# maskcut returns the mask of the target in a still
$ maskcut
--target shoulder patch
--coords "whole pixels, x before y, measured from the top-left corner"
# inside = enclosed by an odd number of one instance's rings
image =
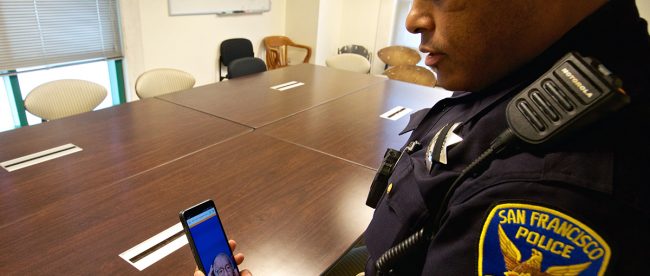
[[[483,226],[478,247],[478,275],[520,276],[527,275],[604,275],[611,256],[610,247],[597,233],[586,225],[570,216],[556,210],[542,206],[519,203],[504,203],[496,206],[491,209]]]

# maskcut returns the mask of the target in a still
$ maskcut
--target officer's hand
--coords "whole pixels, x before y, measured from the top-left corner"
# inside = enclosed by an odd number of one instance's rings
[[[198,266],[196,267],[195,268],[194,276],[205,276],[205,274],[198,269]]]
[[[234,255],[234,258],[238,266],[244,261],[244,256],[242,253],[238,253]],[[229,240],[228,242],[232,252],[234,252],[237,245],[235,240]],[[252,274],[250,271],[246,270],[239,271],[241,276],[252,276]]]

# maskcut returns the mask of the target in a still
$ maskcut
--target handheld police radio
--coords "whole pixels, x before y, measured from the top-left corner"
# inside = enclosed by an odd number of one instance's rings
[[[510,130],[523,142],[534,145],[541,144],[566,135],[572,130],[576,130],[597,120],[607,114],[617,110],[630,102],[629,98],[621,88],[622,82],[603,65],[591,58],[585,58],[574,52],[568,54],[540,78],[511,100],[506,111],[506,116]]]
[[[630,99],[622,89],[622,82],[605,67],[594,59],[586,58],[575,52],[570,52],[534,82],[512,98],[506,109],[506,117],[509,127],[492,141],[490,147],[464,169],[449,187],[437,211],[436,216],[421,229],[403,241],[386,251],[375,263],[378,275],[400,273],[393,269],[400,259],[427,245],[437,233],[447,211],[450,199],[454,192],[469,175],[490,162],[497,155],[513,145],[534,146],[547,145],[621,108],[629,103]]]

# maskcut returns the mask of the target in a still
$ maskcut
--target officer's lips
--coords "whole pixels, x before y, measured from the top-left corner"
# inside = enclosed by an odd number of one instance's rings
[[[430,67],[435,67],[441,60],[444,56],[445,55],[439,52],[429,52],[425,59],[425,64]]]

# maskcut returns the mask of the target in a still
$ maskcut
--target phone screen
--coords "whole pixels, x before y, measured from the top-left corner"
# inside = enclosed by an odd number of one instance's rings
[[[203,210],[198,210],[192,213],[197,214],[186,218],[187,225],[197,254],[202,266],[202,270],[206,273],[206,276],[239,275],[238,269],[229,247],[227,239],[214,206],[209,206],[205,204],[201,204],[196,207],[202,207]]]

